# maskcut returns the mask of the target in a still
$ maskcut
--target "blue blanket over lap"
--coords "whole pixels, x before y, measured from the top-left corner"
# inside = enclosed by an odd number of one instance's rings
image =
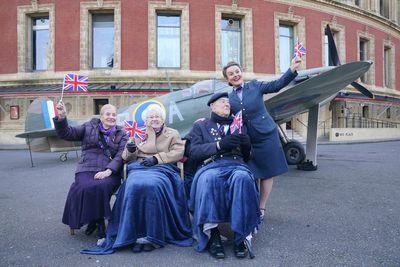
[[[112,219],[108,225],[105,242],[99,247],[81,250],[81,253],[88,254],[111,254],[117,249],[126,246],[134,244],[138,238],[146,237],[150,241],[160,246],[164,246],[168,243],[180,246],[192,246],[191,232],[186,199],[184,184],[179,175],[179,169],[175,166],[171,164],[160,164],[150,167],[141,166],[138,162],[131,162],[128,167],[128,178],[121,186],[112,213]]]
[[[189,209],[194,215],[192,226],[193,232],[197,239],[198,243],[196,249],[198,251],[203,251],[207,245],[208,239],[207,235],[203,232],[203,225],[206,223],[220,223],[229,222],[232,230],[235,234],[235,243],[238,244],[244,240],[255,228],[260,223],[259,196],[254,177],[247,166],[236,161],[228,160],[218,160],[205,166],[198,170],[193,180],[189,203]]]

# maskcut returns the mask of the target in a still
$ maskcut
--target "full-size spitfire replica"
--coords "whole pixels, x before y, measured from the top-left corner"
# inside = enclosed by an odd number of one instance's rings
[[[288,164],[304,164],[298,165],[300,169],[316,169],[317,163],[317,130],[319,107],[327,103],[334,98],[339,91],[350,84],[367,97],[374,97],[367,89],[355,81],[369,69],[372,63],[359,61],[341,65],[331,31],[328,24],[326,31],[328,37],[330,61],[330,66],[311,69],[300,71],[296,79],[278,93],[265,95],[264,99],[266,107],[273,118],[278,125],[290,121],[293,116],[300,113],[309,112],[308,119],[308,128],[306,150],[306,155],[303,146],[299,142],[289,139],[281,129],[280,133],[281,139]],[[186,89],[169,93],[137,104],[118,109],[118,125],[124,126],[124,121],[131,121],[142,125],[141,112],[150,104],[155,103],[165,109],[167,115],[166,122],[169,126],[178,130],[183,137],[188,132],[196,119],[209,117],[209,110],[206,104],[211,95],[218,92],[229,92],[233,90],[226,82],[217,80],[201,81]],[[54,115],[54,103],[46,98],[38,98],[29,106],[25,129],[27,131],[16,136],[26,138],[29,146],[34,151],[63,151],[76,150],[79,144],[61,140],[56,135],[51,119]],[[61,161],[66,159],[65,153],[60,156]]]

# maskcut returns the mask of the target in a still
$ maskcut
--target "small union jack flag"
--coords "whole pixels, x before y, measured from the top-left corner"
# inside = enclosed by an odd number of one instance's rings
[[[237,130],[239,130],[239,134],[241,133],[242,123],[243,125],[242,116],[242,111],[239,111],[234,117],[232,124],[230,126],[230,133],[232,134]]]
[[[125,130],[128,136],[131,137],[138,138],[142,141],[144,141],[145,140],[147,136],[146,131],[146,126],[139,126],[138,127],[137,122],[129,121],[124,121],[125,125]]]
[[[67,74],[64,76],[63,89],[63,90],[67,91],[80,92],[87,92],[88,88],[88,76],[79,75],[71,74]]]
[[[295,58],[302,59],[300,58],[303,58],[301,57],[306,55],[306,48],[300,43],[298,38],[297,37],[297,41],[294,47],[294,54]]]

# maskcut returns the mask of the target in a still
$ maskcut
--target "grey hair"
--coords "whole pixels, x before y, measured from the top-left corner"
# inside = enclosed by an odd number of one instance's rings
[[[160,115],[164,123],[165,121],[166,115],[164,111],[159,105],[155,104],[151,104],[142,112],[141,117],[144,122],[146,122],[147,118],[147,114],[151,111],[155,111],[155,112]]]
[[[100,110],[100,115],[103,115],[104,111],[109,108],[113,108],[116,112],[117,110],[117,109],[114,105],[110,104],[106,104],[102,106]]]

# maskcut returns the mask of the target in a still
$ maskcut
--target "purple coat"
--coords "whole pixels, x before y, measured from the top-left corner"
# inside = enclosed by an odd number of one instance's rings
[[[121,156],[128,138],[121,127],[117,126],[117,131],[109,137],[108,147],[113,159],[108,158],[104,151],[100,146],[99,129],[100,119],[94,118],[80,126],[72,127],[68,125],[67,119],[59,119],[56,117],[53,119],[57,135],[61,138],[70,141],[82,141],[82,153],[75,173],[90,171],[98,172],[106,169],[110,169],[115,173],[117,173],[122,165],[123,161]]]

